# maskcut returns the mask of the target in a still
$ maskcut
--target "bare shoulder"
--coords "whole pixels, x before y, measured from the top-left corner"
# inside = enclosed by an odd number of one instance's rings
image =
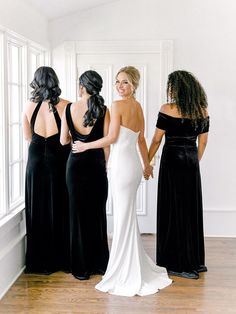
[[[135,102],[137,106],[138,109],[142,111],[143,111],[142,105],[140,103],[140,101],[139,103],[136,99]]]
[[[173,112],[173,105],[171,105],[168,103],[164,104],[162,104],[160,110],[160,112],[167,114],[169,114],[172,110]]]
[[[124,102],[123,100],[116,100],[114,101],[113,101],[111,106],[112,110],[120,110]]]
[[[181,117],[181,115],[176,104],[172,104],[166,103],[167,104],[163,104],[160,109],[160,112],[173,117],[179,117],[177,118]]]
[[[115,100],[112,102],[112,106],[116,106],[117,107],[122,106],[125,102],[125,100]]]
[[[205,118],[209,117],[209,114],[207,109],[205,109],[203,115],[204,115],[204,119]]]
[[[70,101],[60,98],[60,100],[58,104],[59,105],[64,108],[65,107],[70,103]]]
[[[138,114],[141,115],[143,115],[143,109],[141,104],[137,101],[135,101]]]
[[[33,111],[35,108],[37,104],[37,103],[34,102],[29,100],[29,101],[25,103],[24,107],[24,111],[25,113],[29,113]]]

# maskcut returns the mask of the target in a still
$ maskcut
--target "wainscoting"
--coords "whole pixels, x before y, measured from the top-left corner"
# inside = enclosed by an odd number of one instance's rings
[[[24,269],[25,249],[25,236],[26,232],[25,227],[25,220],[24,211],[19,211],[18,213],[14,213],[11,215],[0,221],[1,225],[0,226],[0,300],[3,296],[20,275]]]

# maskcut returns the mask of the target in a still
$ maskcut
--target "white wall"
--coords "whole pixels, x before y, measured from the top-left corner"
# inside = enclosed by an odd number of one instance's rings
[[[235,119],[236,115],[236,80],[236,64],[235,60],[236,52],[236,2],[232,0],[153,0],[121,0],[116,2],[52,21],[49,25],[51,43],[54,48],[54,59],[55,65],[60,63],[58,57],[61,52],[61,44],[66,40],[147,40],[174,39],[174,69],[185,69],[194,73],[199,79],[205,88],[209,101],[209,110],[211,118],[211,126],[208,146],[204,157],[201,163],[205,217],[205,235],[236,236],[236,169],[235,165],[236,143],[234,136],[236,129]],[[157,103],[157,110],[161,104]]]
[[[48,23],[46,19],[38,12],[31,7],[25,0],[0,0],[0,27],[2,26],[23,36],[28,39],[32,40],[37,43],[46,47],[50,46],[49,45],[48,34]]]

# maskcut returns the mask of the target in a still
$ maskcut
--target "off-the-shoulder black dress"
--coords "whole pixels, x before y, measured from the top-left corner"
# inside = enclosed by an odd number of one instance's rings
[[[199,134],[208,132],[209,128],[209,117],[203,120],[199,120],[196,127],[190,119],[172,117],[163,113],[159,113],[156,127],[165,131],[165,143],[163,147],[160,165],[158,184],[157,217],[157,264],[165,267],[169,270],[177,272],[189,272],[196,271],[205,264],[204,243],[203,220],[202,189],[196,141]]]

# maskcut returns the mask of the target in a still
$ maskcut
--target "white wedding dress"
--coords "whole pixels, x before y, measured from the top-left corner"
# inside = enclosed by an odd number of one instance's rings
[[[172,280],[169,279],[165,268],[157,266],[145,252],[143,246],[140,235],[137,221],[135,205],[136,195],[142,176],[142,168],[136,145],[139,133],[125,127],[121,126],[118,139],[113,146],[111,165],[111,189],[113,201],[114,221],[114,229],[112,245],[107,270],[101,281],[97,284],[95,288],[101,291],[116,295],[125,296],[131,296],[138,295],[142,296],[156,293],[160,289],[164,288],[171,284]]]

